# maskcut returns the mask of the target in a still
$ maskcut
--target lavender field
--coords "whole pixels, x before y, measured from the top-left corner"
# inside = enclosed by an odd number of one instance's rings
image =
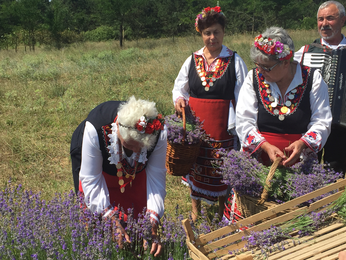
[[[113,242],[109,223],[100,221],[98,217],[80,210],[79,199],[72,193],[73,185],[69,152],[71,136],[77,126],[97,104],[109,100],[125,100],[132,95],[157,102],[158,108],[163,115],[173,114],[171,94],[174,80],[186,58],[194,51],[202,47],[202,40],[198,37],[192,36],[183,38],[167,39],[146,39],[124,43],[124,48],[120,48],[118,42],[82,43],[58,50],[52,49],[45,46],[38,46],[34,52],[26,51],[20,46],[17,53],[13,50],[0,50],[0,57],[0,205],[0,259],[154,259],[142,246],[142,240],[148,237],[148,219],[144,216],[127,224],[132,243],[124,246],[127,250],[122,250]],[[182,185],[179,178],[168,175],[166,181],[167,196],[165,202],[165,214],[162,220],[161,238],[165,251],[159,259],[189,259],[185,243],[185,234],[181,226],[180,220],[190,217],[191,201],[189,195],[189,189]],[[204,210],[198,222],[193,225],[195,234],[204,234],[228,224],[215,215],[218,206],[203,205]],[[253,66],[248,54],[255,35],[248,34],[224,36],[224,44],[236,51],[245,61],[250,70]],[[318,37],[317,31],[290,31],[297,49],[301,46],[311,42]]]

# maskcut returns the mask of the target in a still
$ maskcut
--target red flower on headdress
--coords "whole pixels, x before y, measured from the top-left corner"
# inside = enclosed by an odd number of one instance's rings
[[[153,124],[152,123],[148,123],[145,129],[145,133],[148,134],[152,134],[154,132],[155,128]]]
[[[142,126],[137,123],[136,126],[135,126],[138,131],[143,131],[143,126]]]
[[[215,7],[211,9],[215,11],[215,12],[220,13],[221,12],[221,8],[218,6]]]
[[[207,13],[211,11],[211,8],[209,7],[207,7],[203,10]]]
[[[154,119],[152,124],[153,124],[155,130],[160,130],[161,128],[161,123],[158,119]]]

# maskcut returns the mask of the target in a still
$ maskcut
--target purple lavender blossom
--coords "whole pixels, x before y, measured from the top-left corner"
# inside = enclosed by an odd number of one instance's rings
[[[194,116],[190,110],[186,110],[186,134],[185,143],[192,144],[198,144],[201,140],[207,142],[209,139],[208,135],[205,132],[203,128],[203,122],[200,122],[199,118]],[[176,114],[172,114],[165,117],[165,122],[167,129],[167,140],[172,143],[176,143],[181,144],[183,137],[183,122],[182,118],[177,116]]]
[[[248,195],[254,197],[258,197],[262,193],[263,187],[262,182],[259,176],[263,174],[264,169],[262,164],[261,164],[255,159],[250,157],[249,153],[233,150],[229,151],[221,150],[219,153],[223,162],[220,166],[219,164],[218,173],[223,174],[223,182],[229,185],[235,189],[239,193],[244,195]]]

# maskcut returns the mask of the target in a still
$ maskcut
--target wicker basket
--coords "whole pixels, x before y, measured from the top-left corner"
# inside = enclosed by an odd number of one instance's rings
[[[183,135],[182,144],[171,143],[167,141],[166,164],[167,171],[170,175],[177,176],[183,176],[189,173],[198,156],[201,143],[200,141],[198,144],[191,145],[185,143],[186,131],[186,122],[185,109],[182,110],[183,124]]]
[[[277,205],[279,205],[275,202],[268,202],[267,200],[268,196],[268,192],[266,188],[264,188],[260,198],[255,198],[250,196],[244,195],[240,195],[236,192],[235,192],[237,207],[240,212],[241,212],[242,216],[242,217],[246,218],[258,213],[266,210],[276,206]],[[267,177],[266,180],[266,187],[270,188],[270,182],[272,179],[274,175],[275,171],[279,164],[282,158],[281,157],[277,157],[271,167]]]

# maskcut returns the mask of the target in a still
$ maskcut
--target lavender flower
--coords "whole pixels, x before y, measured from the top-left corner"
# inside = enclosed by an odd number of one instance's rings
[[[241,194],[256,197],[260,196],[263,189],[263,185],[261,180],[259,176],[264,175],[264,166],[255,159],[250,157],[251,156],[247,153],[235,150],[227,151],[223,149],[219,152],[223,163],[219,165],[218,172],[223,175],[223,182],[229,185]]]
[[[203,122],[200,122],[199,118],[194,116],[190,110],[186,110],[186,134],[185,143],[192,144],[198,144],[201,140],[207,142],[209,139],[208,135],[205,132],[203,128]],[[172,143],[176,143],[181,144],[183,137],[183,121],[181,117],[179,117],[176,114],[165,116],[165,123],[167,127],[167,140]]]

